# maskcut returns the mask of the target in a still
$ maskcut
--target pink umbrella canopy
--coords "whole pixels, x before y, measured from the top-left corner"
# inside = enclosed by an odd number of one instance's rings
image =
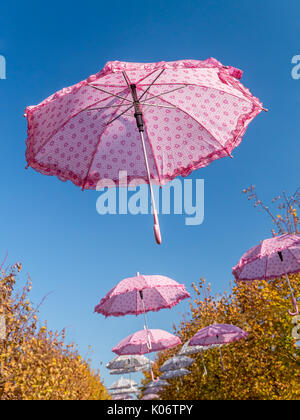
[[[121,316],[129,314],[138,315],[150,311],[158,311],[164,308],[170,308],[177,304],[182,300],[190,297],[190,294],[185,290],[185,286],[167,277],[159,275],[139,275],[125,279],[112,289],[106,295],[95,308],[95,312],[100,313],[106,316]]]
[[[225,371],[224,365],[223,361],[222,350],[221,346],[227,344],[243,339],[248,338],[248,333],[240,328],[236,326],[228,324],[214,324],[198,331],[192,338],[188,343],[188,346],[204,346],[214,348],[217,344],[220,352],[221,364],[224,371]]]
[[[197,332],[189,342],[189,346],[207,346],[224,344],[228,344],[239,340],[247,337],[248,333],[236,326],[227,324],[214,324],[204,328]]]
[[[144,395],[142,398],[142,400],[152,400],[159,399],[159,395],[155,394],[146,394],[148,395]]]
[[[127,355],[144,354],[163,350],[174,347],[182,343],[181,342],[180,338],[166,331],[158,329],[153,329],[147,330],[145,329],[132,334],[121,341],[117,346],[112,349],[113,352],[119,355]]]
[[[242,71],[224,65],[212,58],[203,61],[193,60],[184,60],[172,62],[144,63],[108,62],[100,72],[77,84],[63,89],[52,95],[36,106],[27,107],[25,113],[28,120],[28,132],[26,156],[28,165],[45,175],[54,175],[63,181],[69,180],[83,189],[96,189],[99,180],[110,179],[120,186],[119,172],[126,171],[127,180],[137,184],[144,182],[149,183],[154,216],[156,241],[160,244],[161,238],[151,183],[162,185],[179,175],[187,176],[194,170],[208,165],[217,159],[231,155],[232,150],[239,145],[248,125],[262,110],[262,104],[238,80],[242,75]]]
[[[299,311],[295,297],[289,279],[288,274],[296,273],[300,272],[300,234],[285,234],[280,236],[264,240],[258,245],[247,251],[242,257],[237,265],[233,269],[233,273],[237,281],[247,281],[263,279],[266,280],[286,276],[287,281],[290,288],[293,304],[295,309],[295,313],[289,312],[291,316],[298,315]]]

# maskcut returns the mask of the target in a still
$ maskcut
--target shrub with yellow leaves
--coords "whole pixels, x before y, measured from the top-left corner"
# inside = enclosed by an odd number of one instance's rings
[[[223,358],[226,369],[224,372],[221,367],[219,350],[215,348],[193,356],[197,360],[190,368],[191,374],[182,378],[170,380],[170,385],[159,395],[164,400],[300,400],[300,349],[298,340],[300,336],[300,316],[291,318],[288,313],[290,302],[290,292],[285,277],[271,281],[259,281],[234,283],[230,294],[225,293],[214,297],[210,296],[210,287],[206,287],[203,278],[198,285],[193,284],[195,295],[194,300],[190,302],[190,312],[175,329],[175,333],[180,337],[183,343],[189,340],[199,330],[214,323],[233,324],[247,331],[250,335],[247,339],[222,347]],[[284,192],[272,201],[277,204],[276,211],[281,213],[276,216],[273,210],[259,199],[253,185],[243,191],[254,204],[270,216],[275,226],[273,235],[286,233],[299,234],[300,229],[298,212],[300,208],[300,188],[290,197]],[[155,373],[159,376],[159,367],[169,358],[178,352],[179,348],[161,352],[158,356],[154,368]],[[300,296],[300,274],[289,276],[296,296]],[[149,374],[145,373],[144,385],[150,380]]]
[[[249,333],[249,338],[222,347],[223,358],[226,369],[225,373],[221,368],[219,349],[212,349],[192,356],[196,361],[190,368],[191,374],[182,378],[170,380],[170,384],[160,395],[163,400],[282,400],[300,399],[300,350],[292,336],[293,325],[287,311],[289,307],[289,292],[284,279],[278,279],[271,282],[254,282],[250,284],[240,283],[234,286],[230,294],[202,297],[201,291],[209,289],[205,287],[205,281],[201,280],[198,285],[194,284],[195,299],[190,302],[190,319],[182,321],[175,331],[183,343],[187,341],[199,330],[213,323],[232,324],[240,327]],[[159,367],[169,358],[176,354],[179,348],[164,351],[159,354],[154,367],[155,374],[159,376]],[[300,294],[300,276],[292,275],[291,281],[296,291]],[[149,382],[149,377],[147,373],[143,384]]]
[[[31,284],[29,280],[20,293],[14,292],[17,274],[21,269],[21,265],[17,264],[11,268],[8,273],[3,272],[0,278],[0,314],[5,321],[5,333],[0,340],[0,400],[98,400],[109,399],[108,394],[101,381],[99,372],[92,371],[87,361],[82,360],[73,344],[65,344],[65,330],[60,333],[48,331],[47,325],[38,326],[38,308],[34,309],[28,298],[31,288]]]

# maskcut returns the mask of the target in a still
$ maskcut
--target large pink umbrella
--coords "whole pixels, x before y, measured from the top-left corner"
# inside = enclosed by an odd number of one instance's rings
[[[127,180],[138,184],[144,182],[149,183],[151,196],[156,241],[161,244],[161,236],[151,183],[162,185],[179,175],[186,176],[196,169],[206,166],[217,159],[231,155],[232,150],[239,145],[248,125],[263,108],[260,102],[239,81],[243,71],[223,65],[212,57],[204,61],[186,60],[171,62],[145,63],[108,62],[100,72],[73,86],[63,89],[52,95],[36,106],[27,107],[25,114],[28,120],[28,134],[26,156],[28,165],[45,175],[54,175],[63,181],[69,180],[83,189],[96,189],[99,180],[109,178],[119,185],[123,182],[119,178],[120,171],[126,171]]]
[[[288,274],[296,273],[300,272],[300,234],[285,234],[283,235],[264,240],[258,245],[247,251],[242,257],[237,265],[233,269],[233,273],[237,281],[249,281],[262,279],[267,280],[280,277],[285,276],[289,286],[295,312],[288,311],[291,316],[299,315],[299,311],[296,298],[295,298]]]
[[[246,338],[248,335],[248,333],[236,326],[228,324],[213,324],[198,331],[191,339],[188,344],[190,346],[203,346],[207,347],[211,346],[212,348],[216,345],[219,345],[220,354],[222,367],[225,371],[223,362],[221,345],[227,344]]]
[[[148,330],[144,329],[130,335],[124,339],[116,346],[111,350],[119,355],[131,355],[140,354],[140,355],[163,350],[174,347],[182,343],[181,342],[180,338],[166,331],[158,329],[152,329]]]

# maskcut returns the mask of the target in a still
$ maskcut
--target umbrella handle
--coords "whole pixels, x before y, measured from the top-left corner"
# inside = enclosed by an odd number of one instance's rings
[[[293,295],[292,300],[295,311],[294,313],[289,310],[288,312],[290,316],[295,316],[299,315],[299,309],[297,303],[297,302],[294,296]]]
[[[155,238],[158,245],[159,245],[163,242],[162,241],[161,235],[159,222],[156,210],[155,209],[153,213],[154,221],[154,228],[153,226]]]

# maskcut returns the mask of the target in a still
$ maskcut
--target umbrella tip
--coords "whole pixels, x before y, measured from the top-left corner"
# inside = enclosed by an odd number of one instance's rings
[[[159,224],[154,224],[154,233],[156,241],[156,242],[159,246],[162,242],[161,234]]]

